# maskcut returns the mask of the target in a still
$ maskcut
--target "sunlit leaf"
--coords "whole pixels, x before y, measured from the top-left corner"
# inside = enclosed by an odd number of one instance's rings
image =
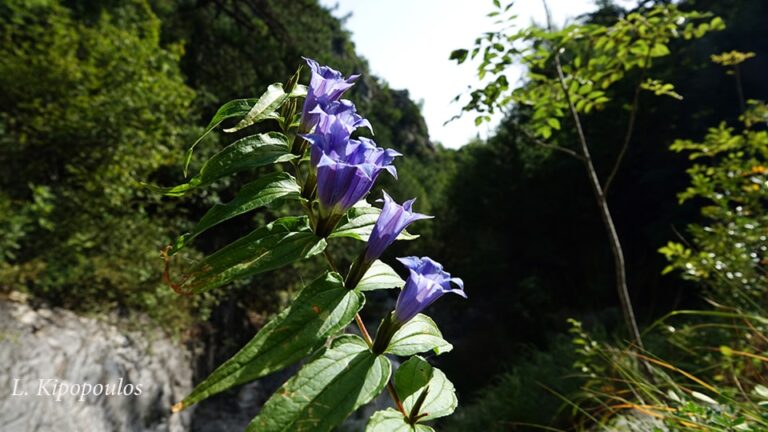
[[[360,406],[370,401],[383,390],[390,377],[391,367],[389,360],[384,356],[373,354],[363,340],[354,335],[343,335],[334,340],[330,348],[317,358],[304,366],[300,371],[283,385],[263,406],[258,416],[248,425],[247,432],[323,432],[330,431]]]
[[[269,204],[278,199],[300,199],[300,189],[292,175],[282,172],[278,172],[263,177],[253,182],[246,184],[237,194],[234,199],[225,204],[215,204],[203,217],[190,232],[179,237],[169,254],[174,254],[184,247],[191,240],[208,229],[231,218]]]
[[[264,227],[258,229],[215,252],[192,267],[187,278],[176,287],[182,292],[200,293],[224,285],[236,279],[254,275],[279,268],[291,263],[317,254],[323,251],[326,245],[325,240],[316,236],[310,229],[306,217],[287,217],[276,220]]]
[[[362,307],[365,299],[363,295],[356,291],[345,289],[341,276],[335,273],[326,273],[301,291],[289,308],[283,311],[267,324],[236,354],[220,366],[191,392],[181,403],[174,407],[175,411],[186,408],[204,399],[234,386],[249,382],[293,364],[309,354],[319,346],[325,342],[327,338],[343,328],[353,320],[355,315]]]

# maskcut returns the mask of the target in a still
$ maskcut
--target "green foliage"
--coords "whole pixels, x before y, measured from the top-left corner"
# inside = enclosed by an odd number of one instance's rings
[[[724,52],[720,54],[713,54],[710,59],[715,63],[725,66],[736,66],[742,63],[751,58],[753,58],[757,55],[753,52],[742,52],[734,50],[728,52]]]
[[[307,258],[322,252],[326,246],[326,241],[318,237],[311,230],[306,217],[285,217],[270,223],[264,227],[260,228],[215,252],[190,268],[190,275],[174,287],[177,291],[199,294],[229,283],[236,279],[254,275],[279,268],[299,260]]]
[[[763,355],[768,327],[768,320],[763,313],[751,314],[721,308],[713,311],[676,311],[662,318],[646,331],[660,342],[665,359],[596,341],[579,327],[574,330],[582,358],[579,362],[583,371],[589,374],[578,398],[573,402],[578,403],[584,430],[598,424],[608,427],[635,422],[676,431],[700,430],[711,431],[728,431],[732,430],[761,431],[768,428],[768,420],[765,416],[764,376],[768,368],[768,358]],[[643,366],[639,359],[644,359],[648,367]]]
[[[385,352],[391,354],[402,356],[410,356],[432,350],[437,355],[450,351],[454,348],[451,344],[444,340],[441,333],[432,319],[423,314],[419,314],[395,332]]]
[[[483,87],[473,90],[463,110],[478,112],[477,124],[490,120],[490,115],[499,110],[504,111],[512,103],[531,106],[533,113],[528,126],[540,137],[547,139],[561,127],[561,120],[569,114],[569,104],[580,114],[588,114],[594,110],[602,110],[611,99],[608,91],[634,69],[649,70],[655,60],[670,55],[669,44],[675,39],[700,38],[710,31],[725,29],[722,19],[697,12],[683,12],[673,5],[658,5],[647,11],[631,13],[611,25],[589,24],[572,24],[560,30],[548,29],[532,26],[510,33],[509,26],[500,31],[489,32],[477,39],[469,57],[466,50],[453,51],[452,58],[461,63],[479,58],[478,77],[487,83]],[[511,87],[508,79],[509,69],[518,61],[527,71],[527,84],[517,88]],[[679,98],[672,84],[648,78],[642,89]],[[495,11],[500,23],[517,19],[507,5]],[[559,73],[563,74],[564,84],[559,83]]]
[[[288,381],[268,400],[258,415],[250,424],[246,431],[330,431],[356,409],[370,401],[383,390],[390,377],[392,366],[386,357],[373,354],[363,340],[354,335],[342,335],[335,339],[329,348],[305,366],[292,378]]]
[[[401,400],[407,416],[390,408],[376,413],[371,417],[365,432],[404,431],[426,432],[434,430],[420,422],[451,415],[455,409],[458,403],[453,385],[440,370],[433,367],[425,360],[418,356],[414,356],[399,367],[394,375],[394,388]]]
[[[447,378],[443,372],[433,367],[425,360],[418,356],[414,356],[399,367],[394,375],[394,385],[410,418],[425,421],[451,415],[457,407],[458,402],[453,385]]]
[[[290,305],[261,329],[238,353],[222,365],[201,383],[178,405],[173,409],[180,410],[231,387],[249,382],[291,365],[308,355],[324,343],[327,338],[347,326],[364,304],[364,296],[358,291],[345,289],[340,275],[328,272],[303,289]]]
[[[402,414],[393,409],[389,408],[388,409],[374,413],[366,427],[365,432],[434,432],[434,429],[426,425],[417,423],[413,425],[409,423]]]
[[[5,290],[23,290],[57,304],[80,310],[115,308],[147,312],[172,327],[187,321],[190,308],[205,302],[203,298],[187,299],[171,306],[167,290],[161,285],[157,254],[160,244],[154,241],[167,236],[179,221],[177,214],[158,199],[137,188],[135,179],[148,177],[161,168],[177,163],[181,144],[192,136],[188,124],[193,91],[185,85],[178,63],[184,51],[181,45],[160,45],[160,22],[144,1],[128,1],[109,11],[105,10],[84,21],[57,1],[40,2],[12,1],[0,5],[0,160],[5,168],[0,173],[0,186],[2,190],[0,222],[10,229],[1,232],[0,285]]]
[[[768,327],[764,304],[766,285],[763,257],[766,245],[765,217],[766,199],[765,159],[768,154],[768,133],[750,127],[765,118],[762,104],[752,101],[750,110],[740,117],[747,127],[739,133],[723,124],[708,131],[702,143],[678,139],[670,148],[676,152],[688,152],[690,160],[700,161],[688,170],[691,184],[679,197],[681,203],[693,199],[702,204],[701,213],[704,222],[688,226],[692,238],[687,245],[671,242],[660,250],[671,263],[664,271],[682,270],[682,276],[705,288],[708,296],[714,298],[715,309],[706,311],[680,310],[669,313],[646,330],[646,337],[654,337],[656,348],[653,354],[595,341],[576,322],[573,329],[581,358],[577,364],[588,379],[576,403],[586,429],[596,425],[607,427],[643,422],[645,428],[679,430],[729,431],[733,430],[760,431],[768,429],[768,419],[765,415],[765,374],[768,369],[768,359],[765,355]]]
[[[694,199],[703,203],[701,213],[704,223],[688,225],[690,239],[687,245],[673,241],[659,250],[671,262],[664,271],[680,270],[684,278],[700,283],[715,300],[730,305],[752,309],[763,302],[768,289],[766,276],[768,228],[768,167],[768,131],[747,128],[739,133],[722,123],[718,128],[711,128],[701,143],[679,139],[670,148],[675,151],[688,153],[690,159],[699,162],[687,170],[692,184],[678,196],[682,202]],[[742,118],[756,117],[755,112],[749,111]],[[754,109],[759,110],[762,105],[753,103]]]
[[[229,176],[238,172],[276,163],[288,161],[296,158],[296,155],[291,154],[287,137],[280,133],[274,132],[245,137],[229,145],[209,159],[203,165],[198,174],[185,183],[173,187],[163,188],[145,185],[154,191],[169,196],[181,196],[194,188],[206,186],[221,178]]]
[[[179,151],[192,141],[203,156],[220,150],[217,127],[236,118],[252,123],[287,98],[301,97],[305,88],[298,85],[292,95],[280,94],[282,85],[270,87],[280,92],[265,94],[260,106],[258,97],[235,100],[216,111],[218,101],[237,95],[251,95],[288,75],[308,53],[350,71],[367,72],[367,65],[357,54],[340,21],[315,0],[295,2],[265,1],[254,7],[252,3],[132,0],[127,2],[29,1],[15,0],[0,5],[0,160],[5,168],[0,174],[0,282],[3,291],[20,290],[33,294],[32,298],[83,311],[115,310],[148,313],[165,327],[188,330],[191,317],[206,316],[218,293],[174,300],[161,281],[158,251],[171,235],[186,231],[190,235],[180,238],[173,253],[202,231],[210,231],[177,265],[183,271],[199,256],[196,250],[207,251],[232,241],[234,236],[286,212],[283,202],[238,218],[242,229],[210,229],[215,219],[242,213],[234,192],[253,179],[250,172],[218,180],[219,190],[197,195],[186,192],[192,185],[182,187],[186,200],[179,206],[135,186],[138,179],[157,184],[184,184],[183,176],[201,166]],[[414,152],[428,145],[427,132],[417,106],[405,94],[396,92],[372,77],[365,77],[365,91],[353,96],[367,110],[376,111],[377,138]],[[295,265],[289,274],[238,282],[239,305],[261,315],[273,312],[278,304],[300,287],[302,273],[317,270],[315,261]],[[215,113],[204,130],[187,126]],[[202,220],[209,205],[222,204]],[[296,7],[308,13],[298,18]]]
[[[380,289],[401,288],[406,284],[395,271],[388,265],[377,259],[361,279],[355,288],[357,291],[371,291]]]
[[[219,224],[237,216],[268,205],[277,200],[299,200],[301,192],[294,178],[289,174],[282,172],[278,172],[263,177],[245,185],[231,201],[225,204],[215,204],[194,227],[191,231],[179,237],[174,244],[170,254],[176,253],[188,242],[207,230]]]

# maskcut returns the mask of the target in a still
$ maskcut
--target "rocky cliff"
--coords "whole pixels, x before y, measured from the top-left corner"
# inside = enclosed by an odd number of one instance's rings
[[[148,336],[140,333],[121,330],[116,326],[101,320],[81,317],[63,309],[34,309],[23,303],[0,301],[0,430],[9,432],[58,431],[184,431],[189,429],[191,413],[170,416],[169,407],[192,389],[191,355],[185,349],[158,334]]]
[[[171,415],[170,407],[192,389],[194,381],[204,378],[209,368],[217,366],[220,346],[195,342],[193,350],[143,326],[143,331],[128,330],[125,322],[114,323],[101,319],[83,317],[61,308],[34,308],[23,302],[0,300],[0,432],[19,432],[143,431],[152,432],[226,432],[243,430],[273,392],[295,372],[296,366],[213,397],[182,413]],[[363,431],[367,419],[376,410],[385,408],[389,403],[385,394],[374,403],[362,408],[340,428],[344,431]],[[216,358],[216,365],[207,365],[206,358]]]

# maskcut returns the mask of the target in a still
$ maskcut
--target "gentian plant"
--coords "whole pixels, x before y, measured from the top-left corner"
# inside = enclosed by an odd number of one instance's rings
[[[180,196],[236,173],[264,166],[275,166],[275,171],[243,186],[231,202],[214,205],[190,232],[181,236],[164,250],[165,281],[180,294],[200,294],[239,279],[279,268],[322,253],[330,269],[300,290],[289,306],[258,331],[251,341],[198,385],[187,397],[172,408],[177,413],[215,394],[302,362],[301,368],[266,403],[248,427],[249,431],[328,431],[387,389],[393,407],[375,413],[368,422],[366,431],[432,431],[424,422],[451,414],[457,405],[454,388],[447,377],[418,354],[433,352],[439,355],[452,349],[433,321],[422,312],[445,293],[452,292],[465,297],[462,281],[445,272],[440,264],[429,258],[398,258],[408,272],[407,282],[379,258],[395,240],[415,238],[404,230],[416,221],[433,217],[413,211],[414,199],[399,204],[384,191],[381,210],[365,200],[383,170],[396,177],[395,160],[399,152],[378,147],[372,139],[352,136],[358,128],[373,129],[351,102],[340,98],[357,80],[306,58],[312,76],[308,87],[299,84],[300,70],[284,84],[272,84],[260,98],[234,100],[222,106],[206,128],[204,136],[225,120],[239,117],[239,123],[224,132],[236,132],[257,123],[278,125],[275,130],[243,137],[212,156],[188,182],[169,188],[147,186],[170,196]],[[207,256],[176,282],[170,276],[170,258],[207,229],[245,213],[277,202],[294,201],[304,214],[279,218]],[[384,317],[372,339],[360,315],[368,291],[402,287],[395,309]],[[346,273],[336,266],[329,249],[335,238],[348,237],[366,242]],[[391,357],[406,358],[393,374]],[[187,166],[192,155],[193,145],[187,155]],[[346,332],[354,321],[357,330]]]

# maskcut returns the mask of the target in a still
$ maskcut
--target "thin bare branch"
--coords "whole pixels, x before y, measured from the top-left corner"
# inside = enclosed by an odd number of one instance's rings
[[[513,127],[518,131],[522,133],[528,140],[537,145],[541,147],[553,150],[562,152],[574,158],[583,162],[584,161],[584,157],[576,151],[554,144],[548,143],[539,139],[527,130],[524,128],[514,123]]]
[[[603,194],[606,195],[617,173],[629,147],[634,130],[639,106],[639,101],[643,83],[651,60],[650,49],[645,58],[645,66],[642,71],[635,88],[628,124],[623,143],[618,156],[614,163],[610,173],[605,182],[602,188]]]
[[[556,70],[559,82],[575,125],[584,160],[584,164],[600,211],[601,217],[608,233],[615,266],[616,284],[624,318],[632,341],[639,350],[643,350],[642,338],[638,327],[628,290],[626,275],[626,265],[620,240],[598,176],[592,160],[591,155],[579,115],[570,96],[560,60],[559,53],[556,52],[554,57]]]
[[[554,61],[559,83],[563,93],[576,129],[584,164],[600,211],[601,218],[607,231],[614,261],[616,284],[624,319],[632,341],[636,348],[642,351],[643,347],[642,338],[637,323],[631,301],[627,284],[626,267],[622,246],[599,178],[593,162],[587,141],[578,112],[570,96],[560,58],[560,50],[558,46],[554,54]],[[542,0],[546,14],[548,30],[552,31],[553,24],[550,10],[546,0]],[[646,364],[645,372],[650,373],[650,367]]]

